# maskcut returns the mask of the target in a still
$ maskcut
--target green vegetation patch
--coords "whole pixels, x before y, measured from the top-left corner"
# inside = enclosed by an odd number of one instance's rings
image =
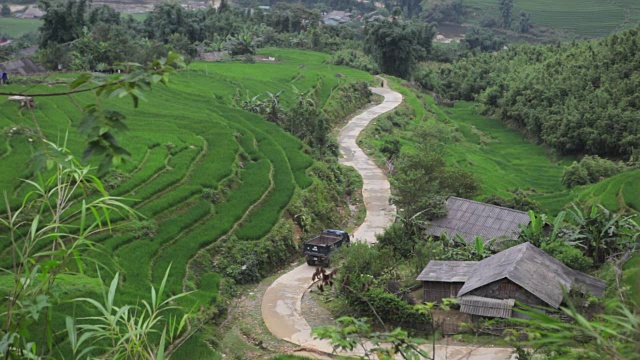
[[[603,36],[624,28],[634,26],[640,18],[640,5],[632,0],[613,1],[603,0],[566,0],[562,1],[546,0],[514,0],[514,13],[517,14],[522,11],[530,13],[531,24],[560,29],[576,34],[587,36]],[[498,17],[498,0],[468,0],[464,3],[476,11]]]
[[[22,19],[7,17],[0,17],[0,34],[3,34],[12,38],[17,38],[26,33],[32,32],[36,32],[42,24],[42,20],[34,19]]]
[[[510,128],[497,119],[479,115],[474,102],[457,101],[453,108],[441,107],[437,105],[431,96],[417,93],[394,80],[390,86],[403,94],[405,102],[413,108],[414,114],[424,114],[424,122],[440,121],[452,124],[459,134],[455,135],[451,145],[448,149],[447,159],[450,164],[469,170],[481,180],[482,192],[479,198],[496,195],[504,197],[511,197],[514,190],[523,190],[540,203],[542,210],[550,214],[555,214],[573,202],[578,201],[594,204],[600,204],[613,211],[628,209],[634,211],[640,211],[640,170],[622,173],[592,185],[566,189],[561,182],[563,170],[573,162],[574,158],[556,156],[553,151],[543,146],[534,144],[518,131]],[[403,151],[410,151],[414,145],[411,141],[410,133],[412,126],[400,136]],[[383,142],[379,139],[374,141],[366,139],[376,146],[381,146]],[[421,122],[414,117],[412,124],[416,125]]]
[[[550,193],[561,191],[563,187],[560,181],[564,167],[570,165],[570,161],[564,160],[557,162],[551,161],[545,148],[531,143],[518,132],[507,127],[499,120],[478,115],[472,102],[456,102],[455,107],[446,110],[447,118],[453,122],[464,136],[464,140],[451,148],[450,160],[476,174],[482,181],[483,195],[492,195],[509,196],[508,190],[515,189],[531,190],[537,193]]]

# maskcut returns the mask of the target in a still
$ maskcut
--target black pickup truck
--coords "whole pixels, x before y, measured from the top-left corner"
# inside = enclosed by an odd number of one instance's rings
[[[321,264],[325,266],[329,266],[329,254],[335,249],[344,245],[350,245],[350,238],[348,233],[340,230],[333,230],[329,229],[323,231],[321,234],[306,242],[304,246],[304,253],[308,265],[316,265]]]

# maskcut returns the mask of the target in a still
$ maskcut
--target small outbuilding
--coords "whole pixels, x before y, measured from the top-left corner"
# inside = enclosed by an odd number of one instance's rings
[[[427,229],[425,234],[437,237],[441,236],[445,234],[450,237],[455,237],[458,235],[468,243],[474,242],[476,237],[480,237],[485,241],[492,239],[518,239],[521,230],[520,226],[527,226],[530,222],[530,215],[526,212],[512,209],[456,197],[449,197],[446,202],[447,216],[433,220]]]
[[[576,291],[585,295],[602,297],[605,289],[604,281],[570,268],[542,250],[527,242],[508,249],[478,262],[458,261],[430,261],[417,279],[423,282],[424,300],[439,302],[446,297],[458,297],[461,307],[461,312],[476,316],[509,318],[518,315],[512,311],[516,301],[529,306],[543,306],[557,309],[563,301],[565,291]],[[455,296],[452,292],[459,287]]]
[[[439,303],[445,298],[455,298],[469,276],[473,268],[478,263],[475,261],[430,261],[416,280],[423,281],[423,300],[426,302],[434,302]]]
[[[35,6],[31,6],[23,13],[22,18],[27,19],[39,19],[46,15],[46,12],[42,10]]]

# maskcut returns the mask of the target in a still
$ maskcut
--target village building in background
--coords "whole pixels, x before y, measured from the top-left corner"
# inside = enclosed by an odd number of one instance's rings
[[[349,12],[343,11],[332,11],[323,15],[323,20],[322,20],[325,25],[329,25],[333,26],[343,24],[349,22],[353,15]]]
[[[573,292],[587,296],[603,297],[605,287],[604,281],[568,267],[549,254],[527,242],[510,248],[478,262],[468,261],[430,261],[416,280],[423,282],[423,293],[424,301],[441,303],[443,298],[458,298],[461,306],[460,312],[470,315],[471,322],[480,317],[492,317],[507,318],[521,316],[512,309],[517,302],[530,306],[538,306],[556,309],[562,304],[565,292]]]
[[[31,6],[20,16],[24,19],[39,19],[43,17],[46,13],[46,12],[42,10],[35,6]]]
[[[518,239],[522,226],[528,226],[531,220],[529,214],[525,212],[457,197],[449,197],[446,203],[447,215],[432,221],[426,231],[427,235],[438,237],[445,235],[452,239],[459,236],[467,243],[473,243],[476,237],[480,237],[486,241],[490,239]]]

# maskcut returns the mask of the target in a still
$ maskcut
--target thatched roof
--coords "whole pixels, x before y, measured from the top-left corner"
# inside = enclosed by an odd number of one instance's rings
[[[46,12],[42,10],[35,6],[31,6],[23,13],[22,18],[27,19],[36,19],[40,18],[45,15],[46,15]]]
[[[14,75],[28,75],[40,73],[47,71],[42,66],[36,63],[30,58],[21,58],[23,59],[14,60],[0,63],[0,72],[5,72],[9,74],[9,76]]]
[[[512,316],[512,309],[515,303],[514,299],[507,299],[503,300],[483,297],[470,295],[460,297],[459,301],[461,306],[460,312],[476,315],[492,317],[509,318]]]
[[[525,212],[465,199],[450,196],[447,200],[446,207],[448,212],[445,217],[433,220],[426,232],[428,235],[439,236],[445,233],[452,238],[459,234],[467,243],[473,242],[477,236],[482,237],[484,241],[494,238],[505,238],[514,239],[518,238],[520,231],[519,225],[528,225],[530,221],[529,215]]]
[[[466,282],[459,292],[457,297],[461,297],[481,287],[505,278],[517,284],[552,307],[557,308],[563,300],[563,289],[580,288],[582,292],[588,292],[593,295],[599,297],[603,296],[605,285],[604,281],[598,279],[570,268],[545,252],[528,243],[524,243],[501,252],[479,262],[473,268]]]
[[[431,260],[416,279],[422,281],[453,282],[465,282],[467,279],[473,268],[478,263],[475,261],[439,261]]]

